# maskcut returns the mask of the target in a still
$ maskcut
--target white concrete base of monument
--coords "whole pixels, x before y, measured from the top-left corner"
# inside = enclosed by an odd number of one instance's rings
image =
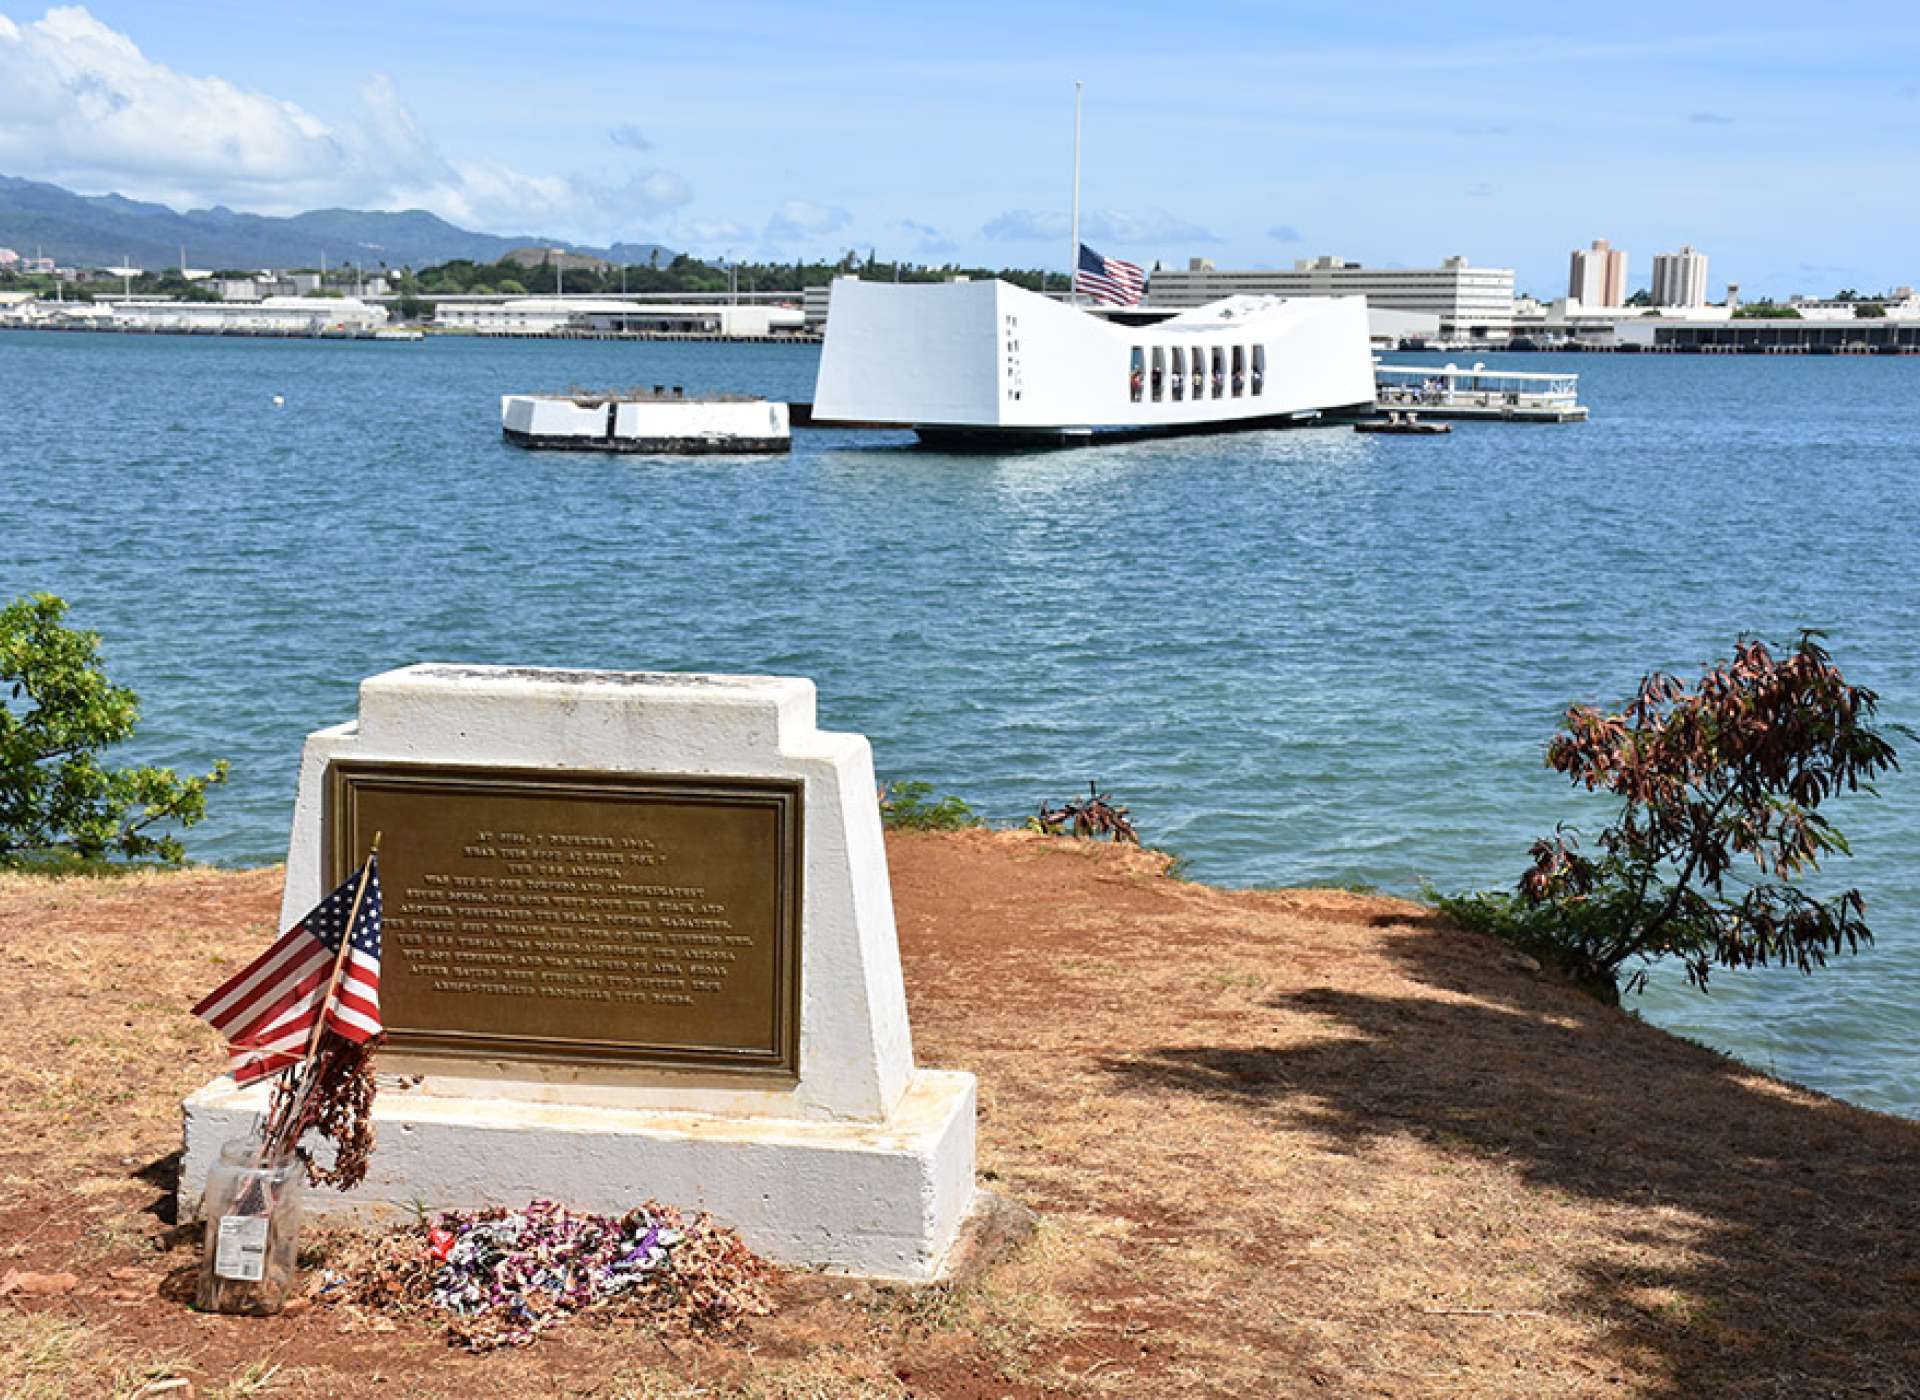
[[[922,1283],[938,1277],[975,1197],[975,1080],[971,1074],[917,1069],[893,1112],[880,1122],[743,1119],[548,1101],[442,1096],[382,1086],[374,1108],[377,1146],[367,1181],[350,1193],[315,1188],[306,1194],[307,1211],[345,1215],[375,1223],[413,1217],[416,1211],[494,1205],[519,1206],[539,1197],[606,1214],[624,1211],[650,1198],[687,1211],[706,1210],[764,1256],[784,1265]],[[222,1141],[247,1134],[267,1106],[266,1085],[242,1089],[223,1076],[190,1096],[184,1103],[186,1147],[179,1198],[185,1213],[195,1211]]]

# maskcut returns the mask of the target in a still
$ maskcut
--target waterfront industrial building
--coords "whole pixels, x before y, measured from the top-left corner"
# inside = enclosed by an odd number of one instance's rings
[[[1920,318],[1887,318],[1845,321],[1766,319],[1669,320],[1644,318],[1618,323],[1613,336],[1615,348],[1680,353],[1805,354],[1920,354]]]
[[[827,322],[831,293],[831,284],[803,288],[802,299],[804,324],[809,331],[823,333]]]
[[[434,327],[458,333],[510,337],[679,337],[713,339],[762,339],[803,335],[804,327],[801,307],[767,300],[742,304],[691,301],[670,303],[580,297],[516,298],[435,298]],[[383,331],[393,339],[390,309],[375,299],[270,295],[253,301],[189,301],[150,297],[102,299],[90,302],[44,300],[29,292],[0,297],[0,324],[53,329],[249,335],[368,335]]]
[[[34,302],[15,309],[19,323],[60,329],[246,335],[368,335],[389,325],[387,309],[353,299],[273,296],[257,302],[212,302],[138,298],[77,302]]]
[[[318,295],[326,290],[325,279],[318,273],[294,273],[280,274],[262,273],[256,276],[238,277],[215,277],[205,284],[226,302],[258,302],[277,297],[302,297]],[[356,278],[352,287],[353,295],[362,299],[388,296],[393,290],[387,278],[380,274],[370,274]]]
[[[1787,304],[1802,320],[1850,320],[1874,317],[1876,313],[1888,317],[1920,317],[1920,296],[1911,287],[1899,286],[1888,295],[1877,297],[1825,298],[1792,297]]]
[[[1776,317],[1740,316],[1729,306],[1594,309],[1569,299],[1523,310],[1515,321],[1514,348],[1673,353],[1772,354],[1920,354],[1920,298],[1871,303],[1867,316],[1858,315],[1860,302],[1791,303],[1785,309],[1793,314]]]
[[[1474,267],[1462,256],[1447,257],[1437,268],[1370,268],[1338,257],[1324,256],[1297,261],[1290,270],[1220,270],[1207,259],[1191,259],[1186,270],[1155,269],[1149,280],[1148,305],[1157,308],[1179,309],[1202,305],[1231,295],[1270,295],[1286,297],[1365,295],[1371,308],[1433,316],[1439,337],[1457,340],[1505,340],[1510,333],[1513,319],[1515,273],[1510,269]]]
[[[761,304],[658,303],[602,298],[528,297],[505,300],[438,298],[432,321],[437,329],[497,336],[610,335],[676,335],[746,339],[798,333],[804,327],[804,313],[797,307]]]

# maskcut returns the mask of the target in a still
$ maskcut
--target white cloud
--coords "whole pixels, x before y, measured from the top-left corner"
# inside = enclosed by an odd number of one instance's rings
[[[1139,212],[1102,211],[1094,215],[1096,235],[1120,243],[1145,244],[1167,244],[1216,243],[1221,241],[1215,234],[1203,227],[1158,209]]]
[[[415,121],[389,76],[376,73],[362,84],[357,108],[345,122],[329,123],[293,103],[239,87],[219,77],[184,74],[145,56],[131,38],[76,6],[50,8],[41,19],[21,25],[0,13],[0,169],[94,191],[103,189],[180,206],[220,201],[267,213],[288,213],[327,204],[383,209],[424,208],[465,226],[597,240],[630,235],[632,220],[656,217],[691,202],[692,190],[680,175],[660,169],[641,170],[617,185],[581,176],[528,174],[495,161],[449,159]]]
[[[743,247],[753,242],[756,237],[756,231],[744,223],[727,220],[693,218],[677,220],[668,229],[668,239],[681,246],[712,251],[722,251],[735,246]]]
[[[669,212],[692,202],[693,191],[689,182],[677,174],[663,169],[650,169],[639,172],[622,184],[604,191],[605,201],[612,207],[648,217]]]
[[[913,252],[924,258],[950,254],[957,251],[957,245],[936,227],[910,219],[902,219],[899,226],[913,239]]]
[[[1141,211],[1092,210],[1083,212],[1080,229],[1081,238],[1103,240],[1118,244],[1216,243],[1222,240],[1208,230],[1160,209]],[[1068,238],[1069,217],[1059,212],[1018,209],[1003,213],[983,226],[983,235],[994,241],[1035,242]]]
[[[777,244],[823,237],[846,227],[852,220],[850,212],[837,206],[826,206],[803,200],[789,200],[780,205],[767,222],[764,236],[769,244]]]
[[[652,149],[652,143],[636,125],[625,124],[609,130],[609,138],[614,145],[635,151],[644,152]]]
[[[1271,227],[1268,231],[1269,237],[1277,241],[1286,242],[1297,242],[1301,240],[1301,235],[1295,227],[1285,224],[1278,224]]]
[[[219,78],[186,76],[147,59],[131,40],[97,21],[83,7],[51,8],[41,20],[20,27],[8,19],[0,30],[0,161],[13,170],[40,165],[170,181],[205,180],[223,188],[249,185],[273,186],[299,181],[310,168],[339,169],[352,159],[345,143],[321,121],[296,106],[242,90]]]
[[[1013,209],[1000,214],[983,226],[982,234],[993,241],[1033,242],[1067,238],[1069,232],[1069,221],[1066,215],[1047,211],[1037,211],[1026,209]]]

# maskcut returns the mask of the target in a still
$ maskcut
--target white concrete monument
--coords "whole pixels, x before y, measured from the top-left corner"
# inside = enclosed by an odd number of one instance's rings
[[[308,1208],[364,1215],[552,1199],[580,1208],[617,1212],[647,1199],[711,1213],[766,1256],[784,1263],[908,1281],[936,1278],[974,1201],[975,1088],[972,1075],[914,1066],[870,750],[864,737],[817,730],[813,684],[801,679],[425,665],[373,676],[361,685],[359,719],[308,736],[289,850],[281,926],[291,926],[361,859],[378,828],[386,925],[381,997],[389,1039],[378,1055],[377,1146],[366,1182],[349,1193],[313,1189]],[[181,1203],[191,1211],[223,1140],[247,1133],[268,1092],[220,1077],[186,1099]]]

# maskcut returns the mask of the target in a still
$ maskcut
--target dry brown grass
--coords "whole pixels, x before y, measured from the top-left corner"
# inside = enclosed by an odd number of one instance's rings
[[[245,872],[141,872],[117,878],[44,880],[0,874],[0,1021],[9,1032],[0,1065],[0,1186],[18,1187],[17,1166],[26,1162],[35,1182],[60,1182],[65,1196],[105,1190],[123,1174],[100,1176],[93,1168],[153,1149],[170,1150],[178,1125],[177,1085],[216,1073],[223,1057],[215,1040],[181,1011],[272,937],[280,881],[277,869]]]
[[[161,1383],[186,1376],[186,1365],[178,1356],[158,1355],[140,1356],[114,1344],[113,1338],[82,1320],[43,1312],[8,1318],[0,1331],[0,1394],[8,1400],[61,1400],[82,1394],[131,1399]]]
[[[1038,1234],[966,1285],[911,1291],[799,1277],[743,1344],[707,1346],[579,1325],[526,1352],[476,1359],[450,1353],[427,1326],[384,1330],[324,1308],[268,1321],[195,1317],[176,1298],[193,1246],[167,1229],[178,1097],[219,1064],[218,1046],[184,1012],[196,995],[272,935],[277,872],[207,873],[64,885],[0,877],[0,1179],[14,1205],[0,1212],[0,1267],[75,1268],[87,1281],[63,1300],[0,1300],[0,1394],[40,1395],[63,1365],[73,1394],[106,1394],[157,1366],[193,1377],[198,1394],[621,1395],[649,1397],[1329,1395],[1340,1396],[1920,1396],[1920,1125],[1859,1111],[1761,1076],[1510,966],[1498,949],[1395,900],[1315,891],[1226,893],[1167,879],[1155,857],[1017,835],[896,836],[889,847],[918,1058],[981,1075],[980,1168],[988,1184],[1041,1212]]]

